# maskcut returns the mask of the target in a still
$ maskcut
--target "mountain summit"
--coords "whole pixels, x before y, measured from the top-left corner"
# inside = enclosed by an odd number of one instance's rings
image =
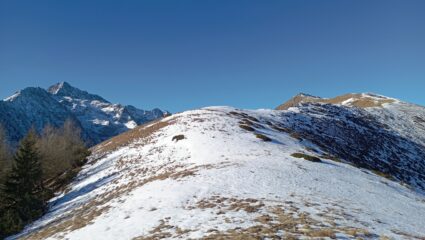
[[[332,98],[323,98],[303,93],[300,93],[295,96],[286,102],[280,105],[275,109],[280,110],[286,110],[291,107],[295,107],[303,103],[315,103],[334,104],[364,108],[374,107],[378,107],[385,103],[392,103],[398,100],[391,98],[376,94],[370,93],[353,93],[342,95]]]
[[[22,90],[7,98],[0,102],[0,124],[4,126],[10,140],[15,143],[21,139],[33,125],[39,132],[47,125],[60,126],[68,119],[72,120],[81,127],[83,136],[90,145],[96,144],[126,131],[144,123],[163,117],[170,113],[158,109],[154,109],[150,111],[138,109],[132,106],[126,106],[119,104],[113,104],[98,95],[92,94],[72,86],[67,81],[53,85],[47,89],[29,87]]]
[[[91,100],[91,101],[95,100],[110,103],[98,95],[97,95],[86,92],[72,86],[69,83],[65,82],[61,82],[49,87],[47,91],[51,94],[55,96],[62,97],[68,97],[76,99],[80,99]]]

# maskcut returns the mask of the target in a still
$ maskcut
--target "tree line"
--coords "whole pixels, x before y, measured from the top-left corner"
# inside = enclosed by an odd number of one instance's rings
[[[13,234],[20,232],[24,226],[39,218],[46,212],[48,200],[52,197],[54,193],[62,188],[74,178],[86,160],[90,153],[81,137],[81,131],[72,121],[68,120],[59,129],[52,126],[46,126],[41,133],[37,133],[34,129],[29,130],[28,134],[22,139],[16,148],[11,147],[7,140],[4,129],[0,126],[0,239]]]

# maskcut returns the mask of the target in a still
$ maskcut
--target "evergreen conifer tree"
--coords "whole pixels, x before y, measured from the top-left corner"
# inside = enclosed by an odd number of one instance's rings
[[[31,130],[28,134],[20,143],[20,145],[14,157],[14,164],[10,173],[4,185],[3,194],[3,200],[4,210],[0,226],[8,232],[5,233],[10,234],[20,230],[26,224],[36,219],[42,215],[45,210],[46,204],[46,192],[43,186],[42,175],[42,169],[40,160],[40,156],[36,147],[37,135],[35,130]]]

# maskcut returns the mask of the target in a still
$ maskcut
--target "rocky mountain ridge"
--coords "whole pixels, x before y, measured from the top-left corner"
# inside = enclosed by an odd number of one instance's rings
[[[93,145],[117,135],[144,123],[163,117],[169,113],[159,109],[155,109],[148,111],[138,109],[132,106],[124,106],[120,104],[113,104],[98,95],[88,93],[72,86],[68,83],[62,82],[49,87],[47,90],[40,88],[29,87],[22,90],[7,98],[0,102],[0,124],[4,127],[11,142],[16,144],[26,133],[31,127],[35,127],[40,132],[47,124],[57,127],[61,126],[68,118],[74,121],[82,130],[83,137],[89,145]]]

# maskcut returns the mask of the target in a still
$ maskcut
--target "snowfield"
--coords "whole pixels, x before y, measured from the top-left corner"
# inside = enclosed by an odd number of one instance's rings
[[[228,107],[210,107],[203,109],[183,112],[140,127],[96,146],[88,163],[65,192],[52,199],[50,210],[43,218],[28,227],[20,234],[10,239],[150,239],[259,239],[309,239],[313,238],[368,239],[425,239],[425,195],[413,185],[408,185],[382,177],[375,172],[351,164],[347,161],[330,157],[314,143],[297,136],[279,124],[293,120],[288,118],[303,111],[295,107],[285,111],[269,110],[241,110]],[[308,159],[292,157],[295,152]]]

